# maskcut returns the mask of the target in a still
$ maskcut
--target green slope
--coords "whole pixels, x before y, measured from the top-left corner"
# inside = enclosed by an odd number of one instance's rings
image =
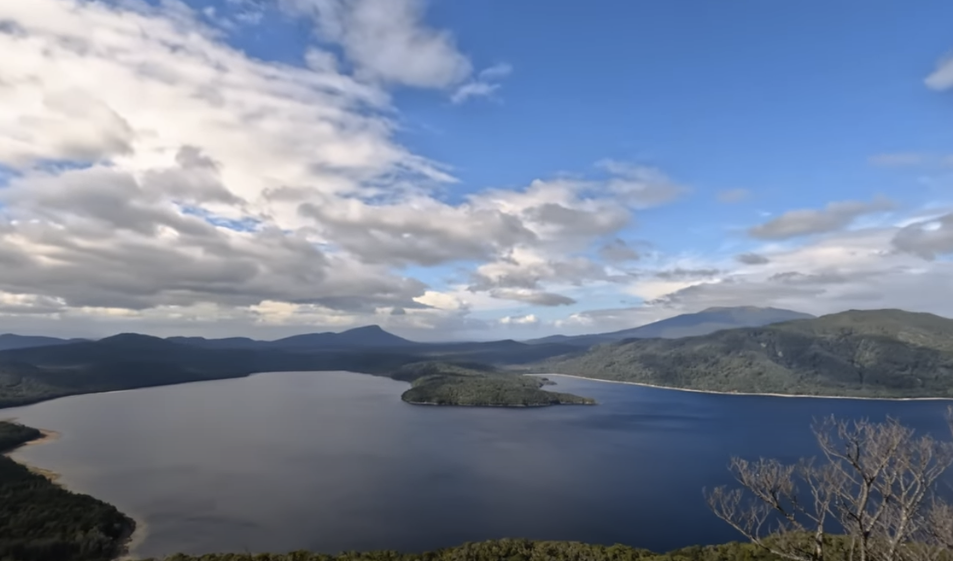
[[[726,330],[693,338],[634,340],[598,346],[581,355],[544,362],[537,370],[612,380],[709,391],[874,397],[953,397],[953,320],[933,315],[895,310],[849,311],[813,319],[792,321],[763,327]]]

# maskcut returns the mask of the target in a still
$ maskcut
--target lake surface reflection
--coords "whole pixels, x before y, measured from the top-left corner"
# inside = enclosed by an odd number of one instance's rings
[[[906,402],[719,396],[554,377],[560,390],[596,398],[601,405],[520,410],[419,407],[398,400],[407,384],[383,378],[340,372],[262,374],[246,378],[68,398],[0,412],[0,418],[17,417],[21,423],[62,432],[59,442],[23,448],[14,457],[60,473],[66,486],[108,501],[145,524],[134,554],[144,557],[181,552],[397,549],[415,551],[492,538],[519,537],[627,544],[658,550],[738,539],[734,532],[708,512],[700,490],[730,481],[726,466],[731,455],[776,457],[791,460],[816,453],[809,428],[812,418],[831,414],[879,419],[891,414],[911,426],[947,437],[943,417],[948,401]]]

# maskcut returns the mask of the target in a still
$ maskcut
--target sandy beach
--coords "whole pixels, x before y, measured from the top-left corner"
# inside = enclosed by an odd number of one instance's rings
[[[135,554],[136,550],[144,541],[148,533],[148,526],[139,518],[134,516],[128,512],[124,512],[125,515],[134,520],[135,524],[135,528],[131,536],[128,537],[125,546],[126,552],[115,559],[115,561],[134,561],[141,558]]]
[[[572,378],[591,381],[638,386],[659,389],[716,395],[739,396],[779,397],[788,398],[819,399],[853,400],[888,401],[953,401],[953,398],[939,397],[899,398],[891,398],[844,396],[791,394],[763,393],[725,392],[674,387],[624,381],[608,380],[581,376],[550,373],[544,374],[532,374],[530,375],[547,377],[554,376]]]
[[[25,443],[12,450],[4,453],[4,456],[9,457],[14,460],[13,455],[19,450],[26,447],[52,442],[58,440],[62,435],[56,431],[44,429],[37,429],[41,432],[42,437]],[[60,474],[56,472],[32,465],[20,459],[15,459],[18,463],[24,466],[32,472],[42,476],[59,485]]]

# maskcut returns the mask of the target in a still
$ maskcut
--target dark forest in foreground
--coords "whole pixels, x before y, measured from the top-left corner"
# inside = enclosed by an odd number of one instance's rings
[[[32,472],[26,467],[5,456],[0,456],[0,561],[109,561],[122,553],[127,540],[134,530],[135,523],[111,505],[89,496],[68,491],[41,475]],[[43,436],[37,429],[0,421],[0,454]]]
[[[198,556],[173,555],[161,561],[636,561],[779,561],[779,557],[750,544],[734,543],[722,545],[689,547],[662,554],[623,545],[610,546],[561,541],[538,541],[519,539],[503,539],[472,543],[421,553],[402,553],[394,551],[346,552],[337,555],[321,554],[302,551],[280,554],[210,554]]]

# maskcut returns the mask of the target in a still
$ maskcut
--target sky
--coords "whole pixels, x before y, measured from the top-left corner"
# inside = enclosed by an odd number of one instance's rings
[[[895,1],[636,0],[517,2],[509,0],[34,0],[0,3],[0,274],[0,332],[95,337],[121,332],[271,338],[374,324],[416,340],[517,339],[618,330],[714,306],[770,306],[820,314],[856,309],[897,308],[953,316],[953,3],[947,0]]]

